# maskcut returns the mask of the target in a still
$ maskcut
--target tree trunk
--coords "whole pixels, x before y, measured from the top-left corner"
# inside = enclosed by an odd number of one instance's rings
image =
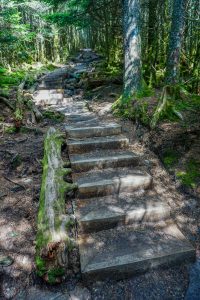
[[[148,23],[148,56],[147,75],[149,78],[153,77],[154,83],[156,80],[155,67],[157,58],[158,50],[157,52],[158,46],[158,38],[157,40],[158,34],[158,16],[157,12],[158,4],[158,0],[149,0],[149,13],[148,18],[149,16]]]
[[[140,22],[140,0],[123,0],[123,16],[124,38],[124,96],[130,96],[137,92],[141,88],[142,74],[141,50]]]
[[[171,85],[178,83],[179,79],[179,69],[180,55],[182,44],[183,33],[184,29],[185,18],[185,9],[187,0],[174,0],[173,4],[173,8],[172,21],[170,35],[169,41],[169,45],[167,59],[166,79],[166,84],[173,84]]]

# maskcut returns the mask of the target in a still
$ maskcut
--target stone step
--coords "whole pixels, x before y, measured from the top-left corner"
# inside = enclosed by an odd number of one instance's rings
[[[51,87],[51,89],[55,89],[55,87],[60,86],[62,89],[63,87],[62,81],[57,81],[53,82],[49,81],[43,81],[41,82],[40,82],[38,86],[39,88],[41,87],[45,88],[46,86],[47,88]],[[63,91],[64,93],[64,90]]]
[[[171,223],[166,223],[162,229],[151,228],[141,229],[137,231],[132,226],[121,227],[98,232],[93,234],[81,235],[79,242],[81,268],[83,279],[90,280],[98,280],[107,278],[122,279],[159,266],[168,266],[172,264],[178,264],[182,262],[193,261],[195,260],[195,250],[191,244],[186,239],[177,227]]]
[[[40,83],[45,84],[49,84],[53,85],[54,84],[59,84],[57,83],[62,84],[63,81],[62,78],[55,79],[51,78],[47,79],[45,79]]]
[[[96,126],[92,127],[88,127],[72,128],[68,128],[67,131],[69,137],[77,138],[81,138],[96,137],[105,136],[116,135],[121,134],[122,130],[121,126],[117,124],[113,123],[111,123],[107,125]]]
[[[95,171],[87,173],[89,174],[83,173],[79,174],[73,174],[73,179],[78,185],[78,193],[80,198],[85,198],[115,194],[118,195],[124,192],[130,193],[134,192],[138,190],[144,190],[149,188],[152,182],[152,177],[147,173],[142,171],[129,168],[125,168],[121,169],[106,169],[101,172]]]
[[[67,142],[68,148],[70,153],[83,153],[89,151],[105,149],[121,149],[127,147],[129,144],[129,140],[125,137],[121,135],[119,136],[111,136],[95,138],[89,138],[82,140],[72,139],[68,139]]]
[[[62,89],[51,89],[49,90],[45,89],[43,90],[39,90],[36,92],[35,92],[33,96],[34,102],[36,102],[36,104],[41,105],[45,104],[48,105],[56,105],[61,103],[63,99],[63,96]]]
[[[97,125],[98,121],[98,118],[93,116],[94,117],[88,117],[87,119],[77,120],[79,119],[70,120],[70,124],[72,125],[73,123],[73,125],[81,127],[82,125],[82,127],[91,126],[91,125],[94,126],[95,122]]]
[[[77,123],[77,122],[88,121],[95,118],[95,115],[90,113],[88,113],[86,109],[82,109],[82,113],[80,114],[69,114],[65,116],[67,116],[67,120],[70,122]],[[67,132],[72,130],[72,127],[66,127]]]
[[[134,166],[138,165],[139,161],[139,157],[135,154],[129,151],[112,151],[108,150],[110,151],[98,151],[90,153],[79,155],[71,155],[70,158],[71,164],[73,171],[78,172],[83,171],[87,171],[95,168],[100,169],[114,167],[119,167]]]
[[[84,200],[76,200],[76,217],[78,221],[79,225],[80,231],[86,233],[98,231],[113,228],[120,225],[127,225],[134,224],[134,227],[137,228],[143,226],[154,226],[160,224],[161,227],[164,221],[170,219],[170,208],[167,203],[163,202],[160,198],[150,197],[134,197],[133,195],[124,193],[118,196],[113,196],[113,195],[100,198],[95,198]]]
[[[37,89],[42,91],[43,90],[47,90],[58,89],[62,89],[62,85],[50,85],[52,86],[48,85],[50,86],[44,85],[46,86],[41,85],[40,86],[39,85]]]

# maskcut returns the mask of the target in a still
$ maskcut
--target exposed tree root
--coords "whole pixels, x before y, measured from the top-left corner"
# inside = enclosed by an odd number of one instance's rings
[[[184,91],[179,87],[181,86],[165,86],[163,89],[161,97],[157,107],[154,113],[150,124],[151,128],[155,128],[157,126],[156,125],[163,114],[170,108],[174,115],[176,115],[179,119],[183,119],[183,117],[181,113],[175,109],[175,108],[172,102],[179,98],[183,98],[183,94],[185,95]]]

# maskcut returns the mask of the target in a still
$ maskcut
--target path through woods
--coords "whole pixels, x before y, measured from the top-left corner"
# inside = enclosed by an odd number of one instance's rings
[[[170,181],[165,187],[165,182],[161,182],[155,176],[155,166],[150,167],[151,163],[147,156],[140,157],[142,150],[135,139],[131,138],[131,145],[129,146],[125,132],[121,133],[121,126],[116,124],[112,116],[108,114],[98,116],[87,108],[83,100],[83,92],[75,78],[69,78],[64,93],[62,83],[68,69],[64,68],[48,75],[41,84],[35,98],[36,103],[61,112],[66,115],[66,127],[60,127],[68,132],[68,144],[72,166],[74,170],[74,180],[79,182],[79,195],[77,215],[81,225],[80,236],[85,242],[81,251],[82,270],[87,277],[91,274],[100,277],[107,273],[104,266],[112,262],[110,268],[121,273],[123,262],[116,258],[120,249],[125,257],[129,259],[130,269],[126,268],[126,273],[134,269],[134,262],[129,254],[130,246],[135,251],[135,240],[145,235],[143,229],[137,234],[131,233],[132,238],[125,250],[124,245],[128,240],[124,239],[128,230],[134,231],[139,222],[152,223],[162,221],[163,227],[163,218],[169,218],[169,210],[167,204],[174,191],[169,191]],[[78,275],[70,282],[68,281],[59,288],[54,288],[50,291],[43,291],[43,299],[56,299],[68,299],[82,290],[87,300],[92,294],[92,299],[110,299],[115,298],[124,299],[153,299],[154,293],[162,298],[168,293],[170,299],[183,299],[187,285],[187,270],[184,264],[179,267],[175,266],[167,270],[159,269],[130,279],[117,282],[110,280],[94,283],[88,286],[90,292],[81,284]],[[158,253],[157,245],[163,247],[160,236],[165,236],[167,241],[171,240],[171,232],[166,234],[155,232],[151,230],[141,247],[145,244],[147,254],[151,248],[151,255]],[[37,297],[38,293],[37,288],[41,288],[41,284],[33,279],[33,287],[21,294],[19,299],[31,299]],[[88,63],[76,62],[70,70],[74,74],[93,71]],[[117,229],[109,229],[118,223],[122,224],[126,221],[134,224]],[[148,188],[152,178],[146,173],[151,173],[154,180],[154,186],[144,195],[144,187]],[[88,246],[88,240],[94,243],[93,252],[87,251],[85,256],[84,253]],[[98,168],[107,167],[107,171],[100,171],[96,170],[94,175],[90,170],[94,165]],[[137,175],[134,168],[126,168],[131,163],[137,164],[140,171]],[[139,176],[138,186],[132,186],[132,176]],[[96,255],[95,245],[102,247],[102,256]],[[180,242],[175,238],[172,242],[176,252]],[[85,198],[86,194],[89,197],[99,196],[97,199],[80,200],[81,197]],[[111,166],[116,168],[114,178],[109,170]],[[88,144],[96,150],[88,154]],[[130,205],[133,196],[137,199],[134,206]],[[112,192],[123,190],[116,198]],[[122,146],[126,146],[127,150],[113,150]],[[98,231],[86,236],[82,234],[91,231]],[[188,242],[181,241],[181,245],[188,247]],[[111,153],[115,153],[115,159],[109,157]],[[71,129],[74,125],[82,130]],[[113,238],[115,250],[110,242]],[[107,127],[102,128],[102,124],[107,123]],[[164,176],[158,167],[160,173],[160,177]],[[126,190],[130,188],[131,196]],[[145,207],[147,198],[149,206]],[[162,202],[158,201],[162,194]],[[122,184],[119,186],[119,176]],[[190,247],[191,252],[193,257],[194,252]],[[172,248],[167,248],[170,254]],[[78,282],[78,287],[73,291]],[[134,189],[138,189],[136,195]],[[148,237],[152,235],[152,241]],[[154,247],[151,246],[154,239]],[[113,194],[111,198],[107,195]],[[105,230],[99,232],[100,228]],[[99,136],[91,139],[95,135]],[[83,176],[82,171],[86,171]],[[166,242],[164,248],[166,251]],[[179,234],[181,233],[175,230]]]

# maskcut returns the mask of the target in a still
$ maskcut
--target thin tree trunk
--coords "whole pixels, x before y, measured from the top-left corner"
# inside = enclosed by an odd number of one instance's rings
[[[124,38],[124,92],[124,96],[130,96],[137,92],[141,88],[142,74],[141,50],[140,22],[140,0],[123,0],[123,16]]]
[[[175,84],[179,82],[179,70],[180,56],[182,44],[183,35],[185,19],[185,8],[187,0],[174,0],[173,5],[172,23],[171,28],[170,35],[168,52],[167,59],[166,80],[167,85],[168,84]]]

